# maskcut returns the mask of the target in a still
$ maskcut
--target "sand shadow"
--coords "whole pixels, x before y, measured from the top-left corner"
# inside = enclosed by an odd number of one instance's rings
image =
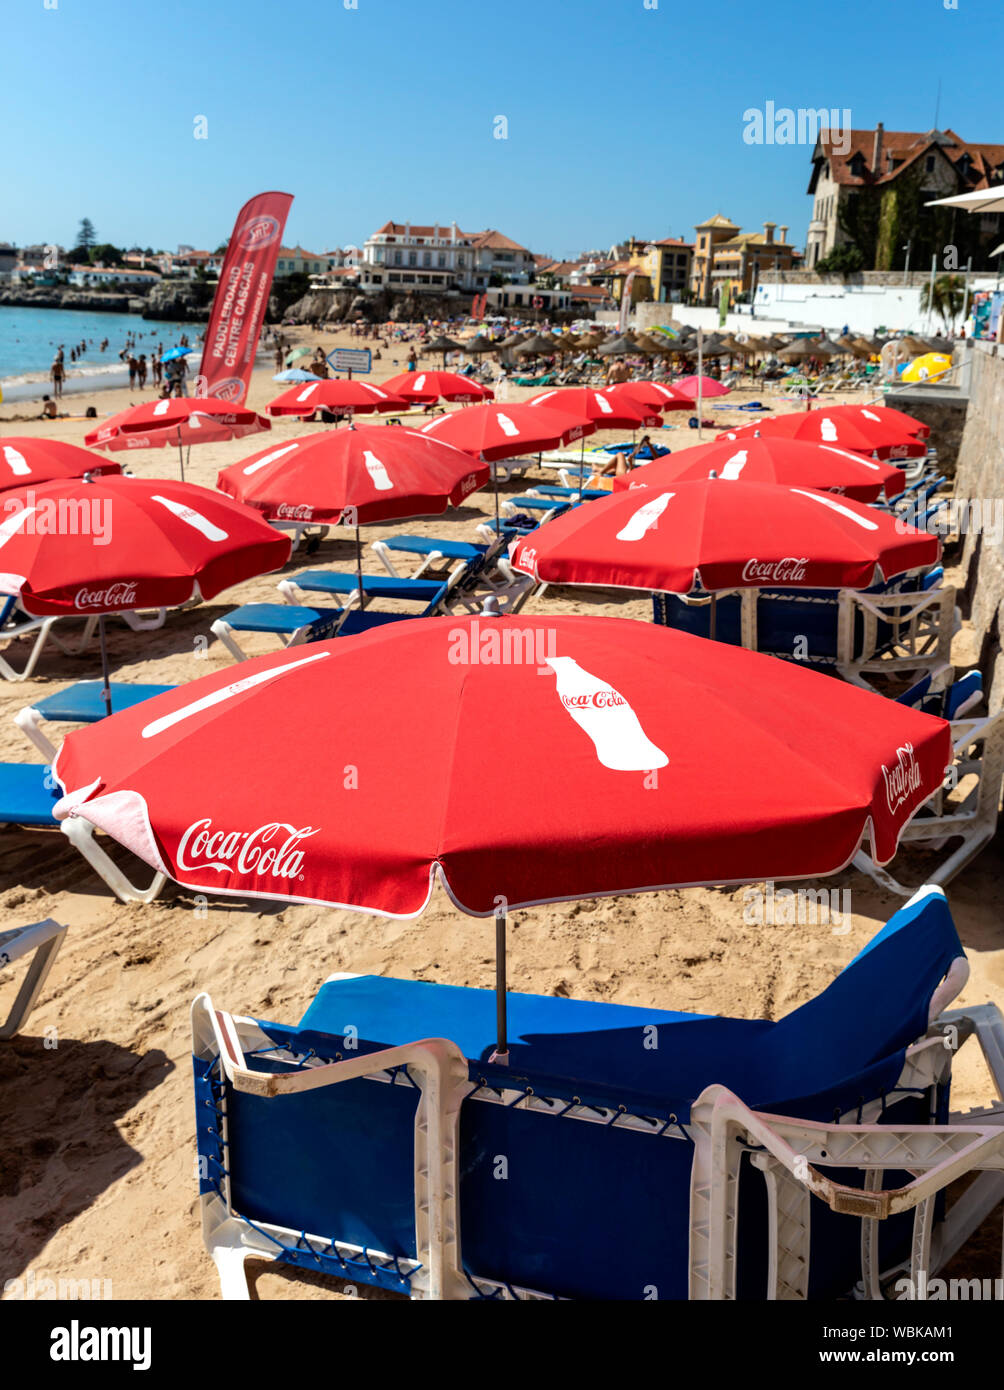
[[[122,1119],[142,1098],[165,1080],[175,1066],[159,1048],[139,1054],[108,1040],[86,1042],[71,1038],[49,1038],[21,1035],[2,1045],[0,1075],[0,1260],[3,1280],[14,1278],[32,1266],[54,1234],[92,1204],[113,1183],[140,1164],[142,1157],[121,1134]]]

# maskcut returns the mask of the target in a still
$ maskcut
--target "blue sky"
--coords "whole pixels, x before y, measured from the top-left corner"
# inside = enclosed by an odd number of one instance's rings
[[[751,107],[850,108],[853,126],[925,130],[933,125],[938,78],[942,84],[939,122],[970,139],[1004,143],[999,64],[1004,47],[1004,3],[993,0],[854,0],[818,7],[642,0],[355,0],[299,5],[273,0],[177,0],[147,8],[125,0],[5,0],[1,19],[3,160],[0,176],[0,240],[72,244],[80,217],[90,216],[101,240],[173,249],[180,242],[213,248],[228,235],[239,207],[252,193],[275,187],[296,195],[285,237],[315,250],[362,240],[388,218],[496,227],[535,250],[561,256],[626,237],[691,236],[694,223],[719,210],[751,230],[767,219],[791,225],[790,239],[803,246],[810,210],[806,147],[743,144],[743,112]],[[208,139],[193,138],[198,116],[207,118]],[[499,115],[508,123],[507,139],[492,138]]]

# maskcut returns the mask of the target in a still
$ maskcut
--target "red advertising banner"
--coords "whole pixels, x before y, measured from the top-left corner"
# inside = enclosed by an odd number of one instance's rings
[[[240,211],[229,242],[211,312],[197,384],[197,395],[215,397],[234,403],[243,403],[246,396],[288,212],[294,197],[275,191],[262,193],[251,199]]]

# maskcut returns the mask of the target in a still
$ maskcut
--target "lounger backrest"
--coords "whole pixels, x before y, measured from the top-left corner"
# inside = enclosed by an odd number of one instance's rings
[[[894,1081],[906,1047],[927,1032],[930,1000],[954,960],[964,954],[943,893],[938,888],[926,887],[901,908],[823,992],[779,1021],[762,1043],[773,1084],[780,1084],[779,1099],[821,1094],[847,1078],[859,1077],[887,1060]]]

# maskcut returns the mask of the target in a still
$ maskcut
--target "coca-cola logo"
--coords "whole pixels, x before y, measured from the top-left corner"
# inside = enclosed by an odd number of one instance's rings
[[[269,245],[280,237],[280,225],[276,218],[266,215],[261,215],[251,219],[240,229],[236,239],[238,247],[245,250],[256,250]]]
[[[460,487],[460,495],[465,496],[477,489],[478,481],[476,474],[471,474],[462,480]]]
[[[794,583],[802,581],[806,576],[807,557],[785,557],[776,561],[759,561],[753,558],[746,563],[742,572],[742,580],[747,583],[755,583],[765,581],[777,583]]]
[[[308,826],[297,828],[288,823],[278,822],[267,823],[249,831],[214,830],[212,820],[207,818],[193,823],[183,833],[177,849],[177,866],[179,870],[193,872],[209,869],[288,879],[302,877],[304,851],[298,847],[300,842],[319,833],[319,829]]]
[[[590,693],[575,695],[561,695],[562,704],[569,710],[594,708],[599,709],[611,708],[626,705],[625,699],[614,690],[609,688]]]
[[[893,813],[912,796],[921,786],[921,772],[915,758],[913,745],[908,743],[897,749],[896,761],[891,767],[883,765],[882,770],[888,808]]]
[[[313,510],[312,506],[281,503],[277,508],[276,513],[277,519],[308,520],[312,518]]]
[[[135,607],[137,602],[137,581],[121,581],[112,584],[105,588],[90,590],[86,588],[79,589],[74,597],[74,605],[77,610],[108,611]]]
[[[209,387],[206,398],[219,399],[231,403],[241,403],[245,393],[245,383],[240,377],[231,377],[214,384]]]
[[[537,554],[535,548],[525,547],[519,552],[518,559],[518,563],[525,568],[532,570],[536,563]]]

